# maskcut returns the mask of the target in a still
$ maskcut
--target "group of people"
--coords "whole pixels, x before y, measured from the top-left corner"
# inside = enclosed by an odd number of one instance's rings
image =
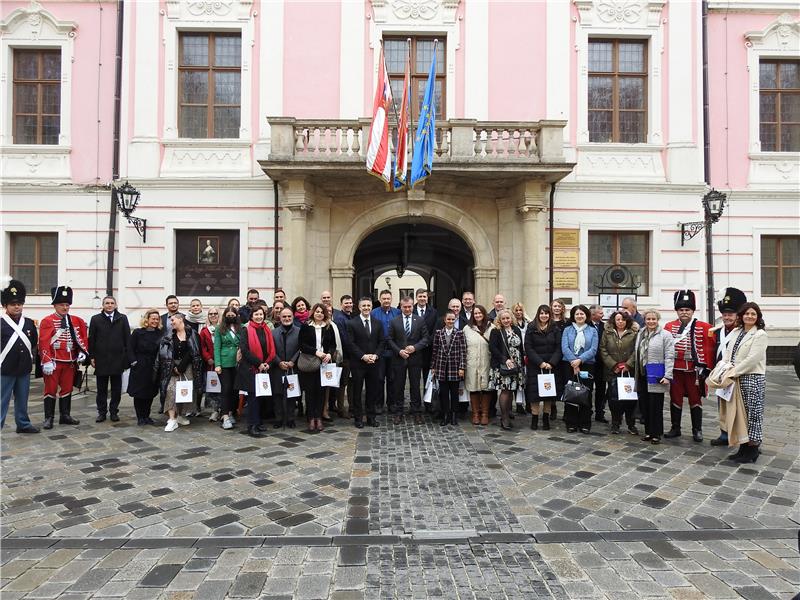
[[[418,425],[426,411],[438,415],[440,426],[457,425],[462,399],[469,402],[472,424],[485,427],[495,415],[502,429],[511,429],[516,415],[530,413],[530,429],[551,429],[561,399],[566,432],[590,433],[593,421],[605,423],[606,404],[611,411],[610,434],[619,434],[624,420],[628,433],[638,436],[637,417],[644,427],[642,440],[655,444],[680,436],[684,398],[688,399],[693,440],[702,442],[702,397],[718,395],[721,433],[711,445],[740,445],[733,460],[755,462],[762,437],[767,339],[760,307],[731,287],[718,304],[723,323],[716,328],[695,318],[695,294],[682,289],[673,296],[677,318],[661,326],[658,310],[639,311],[631,297],[605,321],[601,306],[574,305],[569,312],[561,299],[539,306],[531,320],[520,302],[507,307],[504,295],[495,295],[490,312],[469,292],[450,300],[443,316],[429,302],[429,292],[421,288],[394,307],[390,290],[380,291],[377,307],[369,297],[342,296],[337,310],[327,290],[314,305],[301,295],[289,303],[283,290],[275,290],[271,309],[254,288],[248,291],[245,305],[233,298],[222,308],[204,309],[200,299],[192,300],[185,315],[176,296],[166,297],[166,312],[148,309],[133,332],[111,295],[102,300],[102,310],[88,322],[70,313],[72,290],[64,285],[52,289],[53,313],[41,320],[39,331],[22,313],[26,293],[22,283],[14,280],[2,290],[2,422],[6,418],[12,393],[15,399],[15,419],[18,433],[38,433],[27,416],[27,397],[33,368],[44,377],[44,429],[53,428],[57,403],[60,424],[79,424],[71,415],[71,395],[86,373],[79,366],[92,364],[96,378],[97,422],[118,421],[122,391],[132,396],[138,425],[156,424],[151,417],[153,400],[159,397],[159,411],[168,417],[164,429],[171,433],[208,409],[210,419],[229,431],[239,418],[246,418],[248,435],[260,438],[270,418],[275,427],[295,427],[296,414],[305,414],[309,432],[321,432],[334,413],[353,420],[355,427],[378,426],[378,416],[388,411],[395,425],[405,419],[406,384],[409,392],[409,417]],[[664,433],[663,406],[666,393],[670,399],[670,429]]]

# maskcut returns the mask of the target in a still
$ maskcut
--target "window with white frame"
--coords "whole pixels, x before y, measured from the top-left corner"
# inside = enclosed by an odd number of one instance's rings
[[[29,294],[49,294],[51,288],[57,285],[58,275],[58,233],[22,232],[10,233],[10,272],[13,277],[23,282]]]
[[[800,296],[800,236],[761,236],[761,296]]]
[[[45,49],[14,49],[13,56],[13,139],[15,144],[58,144],[60,131],[61,89],[61,50]]]

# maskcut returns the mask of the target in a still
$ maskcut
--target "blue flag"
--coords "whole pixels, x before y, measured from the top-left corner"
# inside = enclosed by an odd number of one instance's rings
[[[428,177],[432,171],[435,143],[435,117],[436,111],[435,102],[436,48],[435,45],[428,79],[425,90],[422,106],[420,110],[413,151],[410,182],[412,188],[419,182]]]

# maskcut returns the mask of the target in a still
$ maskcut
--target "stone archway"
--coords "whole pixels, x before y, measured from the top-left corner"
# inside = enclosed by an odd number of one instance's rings
[[[389,225],[404,222],[426,223],[447,229],[459,235],[471,250],[474,262],[475,293],[480,297],[491,297],[497,289],[498,268],[495,250],[487,232],[472,216],[445,201],[428,197],[421,201],[403,197],[399,197],[368,208],[359,214],[347,224],[335,245],[331,263],[331,273],[334,297],[353,292],[353,278],[355,273],[353,260],[358,247],[368,235]]]

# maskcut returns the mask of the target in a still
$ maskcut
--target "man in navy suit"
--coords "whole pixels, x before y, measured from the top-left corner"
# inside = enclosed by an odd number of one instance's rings
[[[357,428],[363,428],[364,404],[362,404],[362,386],[366,383],[366,416],[368,426],[377,426],[376,413],[376,404],[379,394],[379,379],[378,374],[380,359],[384,349],[385,338],[381,321],[371,315],[373,301],[368,297],[362,297],[359,302],[359,315],[348,320],[345,325],[347,331],[346,342],[347,354],[350,359],[351,382],[350,384],[351,394],[350,404],[354,419],[354,423]]]
[[[428,304],[429,298],[429,290],[421,288],[416,291],[416,303],[413,308],[413,312],[423,319],[429,332],[433,332],[437,328],[438,314],[436,309]],[[430,368],[432,356],[432,347],[430,345],[422,351],[422,382],[426,382]]]
[[[410,297],[406,297],[401,300],[401,315],[392,320],[389,325],[388,343],[392,353],[392,365],[394,373],[395,388],[393,414],[393,422],[398,425],[402,419],[404,400],[405,382],[408,375],[410,386],[410,411],[414,416],[415,423],[422,423],[421,381],[422,369],[422,352],[429,344],[429,333],[424,320],[413,312],[413,301]]]

